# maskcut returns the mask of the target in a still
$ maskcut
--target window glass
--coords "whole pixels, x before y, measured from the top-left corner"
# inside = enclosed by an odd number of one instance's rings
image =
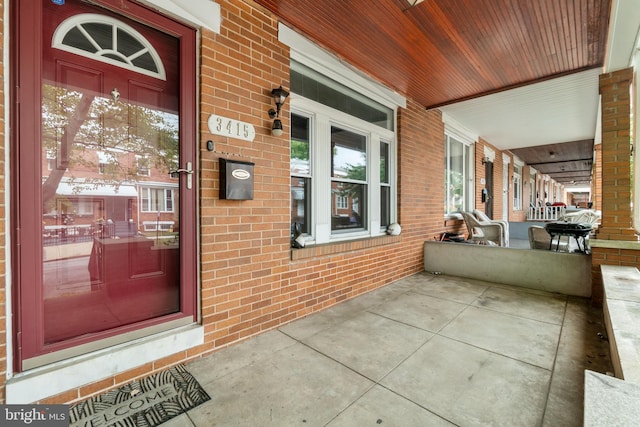
[[[291,224],[299,223],[301,231],[305,234],[310,234],[311,190],[310,119],[297,114],[291,114],[291,157],[290,162],[291,184]]]
[[[367,159],[366,150],[366,139],[363,135],[358,135],[352,132],[343,130],[336,127],[332,127],[332,139],[331,143],[332,155],[331,169],[333,178],[344,178],[354,180],[366,181],[366,163]]]
[[[310,165],[310,147],[309,128],[310,122],[309,118],[295,114],[291,114],[291,161],[290,166],[292,175],[309,175],[311,170]]]
[[[389,144],[385,142],[380,142],[380,182],[387,184],[389,183]]]
[[[332,188],[332,231],[357,228],[366,228],[366,214],[367,150],[367,141],[365,136],[333,126],[331,130],[331,166]]]
[[[385,228],[390,225],[391,209],[391,191],[389,177],[389,170],[390,166],[389,159],[389,143],[382,141],[380,143],[380,225]]]
[[[299,63],[292,61],[291,66],[291,91],[307,98],[336,109],[386,129],[393,130],[394,121],[393,110],[380,104],[329,78]]]
[[[464,189],[465,170],[464,145],[460,142],[452,138],[448,138],[447,150],[446,189],[446,201],[447,199],[446,213],[452,213],[464,210]]]
[[[105,62],[162,79],[166,78],[165,70],[159,55],[150,43],[132,27],[116,19],[105,16],[96,17],[92,14],[78,14],[67,19],[60,25],[59,30],[55,35],[52,45],[56,48],[76,53],[96,60]]]

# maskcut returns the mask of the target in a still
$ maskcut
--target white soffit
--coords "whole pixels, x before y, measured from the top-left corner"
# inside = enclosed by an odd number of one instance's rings
[[[626,68],[632,65],[633,58],[635,49],[640,48],[638,37],[640,32],[640,8],[637,0],[613,0],[609,34],[605,65],[605,71],[610,72]]]
[[[599,68],[573,74],[438,108],[500,150],[504,150],[550,144],[576,141],[595,138],[599,96],[598,78],[603,71]]]
[[[141,0],[142,3],[148,4],[156,9],[193,25],[206,28],[218,34],[220,33],[221,17],[220,5],[211,0],[190,0],[186,1],[182,0]]]

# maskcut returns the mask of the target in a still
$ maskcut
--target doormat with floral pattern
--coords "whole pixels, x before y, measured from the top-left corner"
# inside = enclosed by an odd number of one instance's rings
[[[184,366],[179,365],[136,381],[74,405],[70,406],[70,423],[71,427],[80,426],[155,427],[209,400],[209,396]]]

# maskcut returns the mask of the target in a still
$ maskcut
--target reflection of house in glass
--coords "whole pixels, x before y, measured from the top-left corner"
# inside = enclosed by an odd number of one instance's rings
[[[332,231],[356,228],[363,228],[366,223],[366,203],[365,196],[367,192],[367,151],[366,136],[333,126],[331,130],[332,134],[332,166],[331,197]]]
[[[153,238],[173,238],[178,229],[178,180],[169,176],[168,171],[155,169],[147,157],[128,153],[85,150],[82,157],[83,168],[75,167],[73,175],[67,170],[57,186],[53,199],[46,201],[43,218],[43,235],[45,239],[45,246],[86,241],[90,241],[94,237],[127,237],[142,235]],[[119,182],[113,178],[118,168],[127,167],[135,171],[136,179]],[[55,166],[55,158],[47,154],[46,165],[48,170]],[[47,174],[45,169],[43,181],[46,182]],[[96,165],[91,171],[89,165]]]
[[[361,202],[364,196],[365,186],[357,183],[337,181],[332,181],[331,186],[331,203],[332,225],[332,230],[346,229],[363,227],[363,221],[361,209]],[[334,177],[349,178],[348,172],[344,168],[334,167]]]
[[[47,343],[59,342],[99,330],[106,325],[113,327],[157,316],[173,313],[178,310],[179,238],[178,179],[169,175],[169,161],[162,161],[162,156],[157,152],[152,155],[125,149],[94,150],[95,145],[75,142],[68,151],[63,170],[59,166],[62,162],[49,151],[44,152],[43,167],[43,279],[45,298],[45,311],[48,316],[44,334]],[[71,307],[81,304],[88,309],[74,316],[74,322],[65,322],[70,317],[59,314],[72,312]],[[144,307],[126,316],[121,315],[129,305],[141,306],[144,299]],[[152,298],[144,292],[153,289]],[[92,318],[100,318],[101,322],[93,322]]]
[[[309,204],[311,199],[310,180],[309,159],[298,159],[291,157],[291,201],[292,223],[300,223],[301,231],[309,234],[307,216],[311,210]]]
[[[143,100],[106,97],[87,88],[78,90],[45,84],[43,88],[43,143],[42,173],[44,246],[63,244],[89,240],[93,237],[126,237],[141,235],[157,238],[175,237],[171,234],[178,229],[177,195],[178,179],[170,177],[169,172],[177,162],[177,115],[148,105]]]

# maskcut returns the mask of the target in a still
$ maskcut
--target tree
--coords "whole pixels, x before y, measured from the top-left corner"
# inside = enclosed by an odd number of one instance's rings
[[[63,177],[74,185],[74,191],[80,193],[89,186],[112,185],[118,186],[125,182],[134,182],[138,179],[138,166],[135,159],[145,159],[149,167],[158,168],[167,172],[175,168],[179,160],[178,127],[178,115],[143,106],[49,85],[43,85],[42,124],[42,149],[46,150],[48,158],[54,160],[54,166],[43,183],[43,202],[45,206],[51,202]],[[92,178],[85,171],[98,171],[98,152],[108,153],[110,167],[105,169],[99,178]]]

